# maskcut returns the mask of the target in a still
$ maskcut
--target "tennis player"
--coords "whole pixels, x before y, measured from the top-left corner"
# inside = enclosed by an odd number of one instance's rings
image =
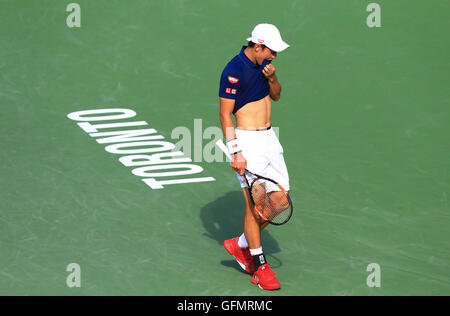
[[[261,243],[261,232],[268,224],[263,223],[255,210],[250,198],[246,183],[243,177],[245,168],[252,172],[276,181],[288,191],[289,187],[289,178],[283,155],[283,149],[272,128],[271,118],[272,100],[276,101],[280,99],[281,87],[276,74],[276,69],[272,62],[277,56],[277,54],[290,46],[282,40],[279,30],[276,26],[269,24],[259,24],[254,28],[248,41],[248,46],[243,46],[239,54],[228,63],[221,75],[219,96],[220,100],[220,119],[227,146],[232,156],[232,167],[235,171],[239,180],[245,201],[245,215],[242,235],[238,237],[224,241],[224,247],[233,256],[244,270],[253,275],[251,282],[266,290],[275,290],[281,287],[265,257]],[[233,113],[237,122],[235,127],[232,117]]]

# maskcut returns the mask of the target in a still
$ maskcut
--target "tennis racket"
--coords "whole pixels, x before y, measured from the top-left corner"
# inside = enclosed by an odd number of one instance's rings
[[[244,178],[247,184],[250,197],[256,211],[264,223],[265,222],[275,225],[283,225],[289,221],[293,213],[293,205],[289,195],[282,186],[272,179],[253,173],[246,169],[245,168]],[[222,140],[218,140],[216,144],[225,154],[231,161],[232,159],[227,147]]]

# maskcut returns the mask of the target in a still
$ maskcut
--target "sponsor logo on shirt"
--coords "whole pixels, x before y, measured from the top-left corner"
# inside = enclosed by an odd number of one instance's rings
[[[226,88],[225,92],[229,94],[236,94],[237,92],[237,90],[236,89]]]
[[[228,79],[230,83],[234,84],[238,82],[239,80],[240,79],[230,76],[228,76]]]

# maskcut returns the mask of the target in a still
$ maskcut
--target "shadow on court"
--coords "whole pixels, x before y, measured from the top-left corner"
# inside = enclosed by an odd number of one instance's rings
[[[241,191],[233,191],[205,205],[201,210],[200,216],[203,224],[207,232],[203,234],[210,238],[217,241],[220,246],[223,247],[223,241],[240,235],[243,231],[243,221],[245,212],[244,199]],[[262,231],[261,238],[264,252],[271,266],[275,268],[280,267],[283,263],[273,255],[281,251],[276,240],[272,237],[268,231],[269,225],[266,229]],[[238,265],[235,261],[230,259],[220,262],[225,266],[235,268],[241,272],[245,273]]]

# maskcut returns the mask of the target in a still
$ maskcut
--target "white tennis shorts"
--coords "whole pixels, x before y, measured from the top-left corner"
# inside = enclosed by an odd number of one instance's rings
[[[247,161],[247,169],[251,172],[274,180],[280,184],[286,191],[290,191],[289,181],[289,177],[283,154],[283,149],[272,127],[267,130],[245,130],[236,128],[236,136],[242,149],[242,153]],[[242,188],[247,187],[244,177],[235,172]]]

